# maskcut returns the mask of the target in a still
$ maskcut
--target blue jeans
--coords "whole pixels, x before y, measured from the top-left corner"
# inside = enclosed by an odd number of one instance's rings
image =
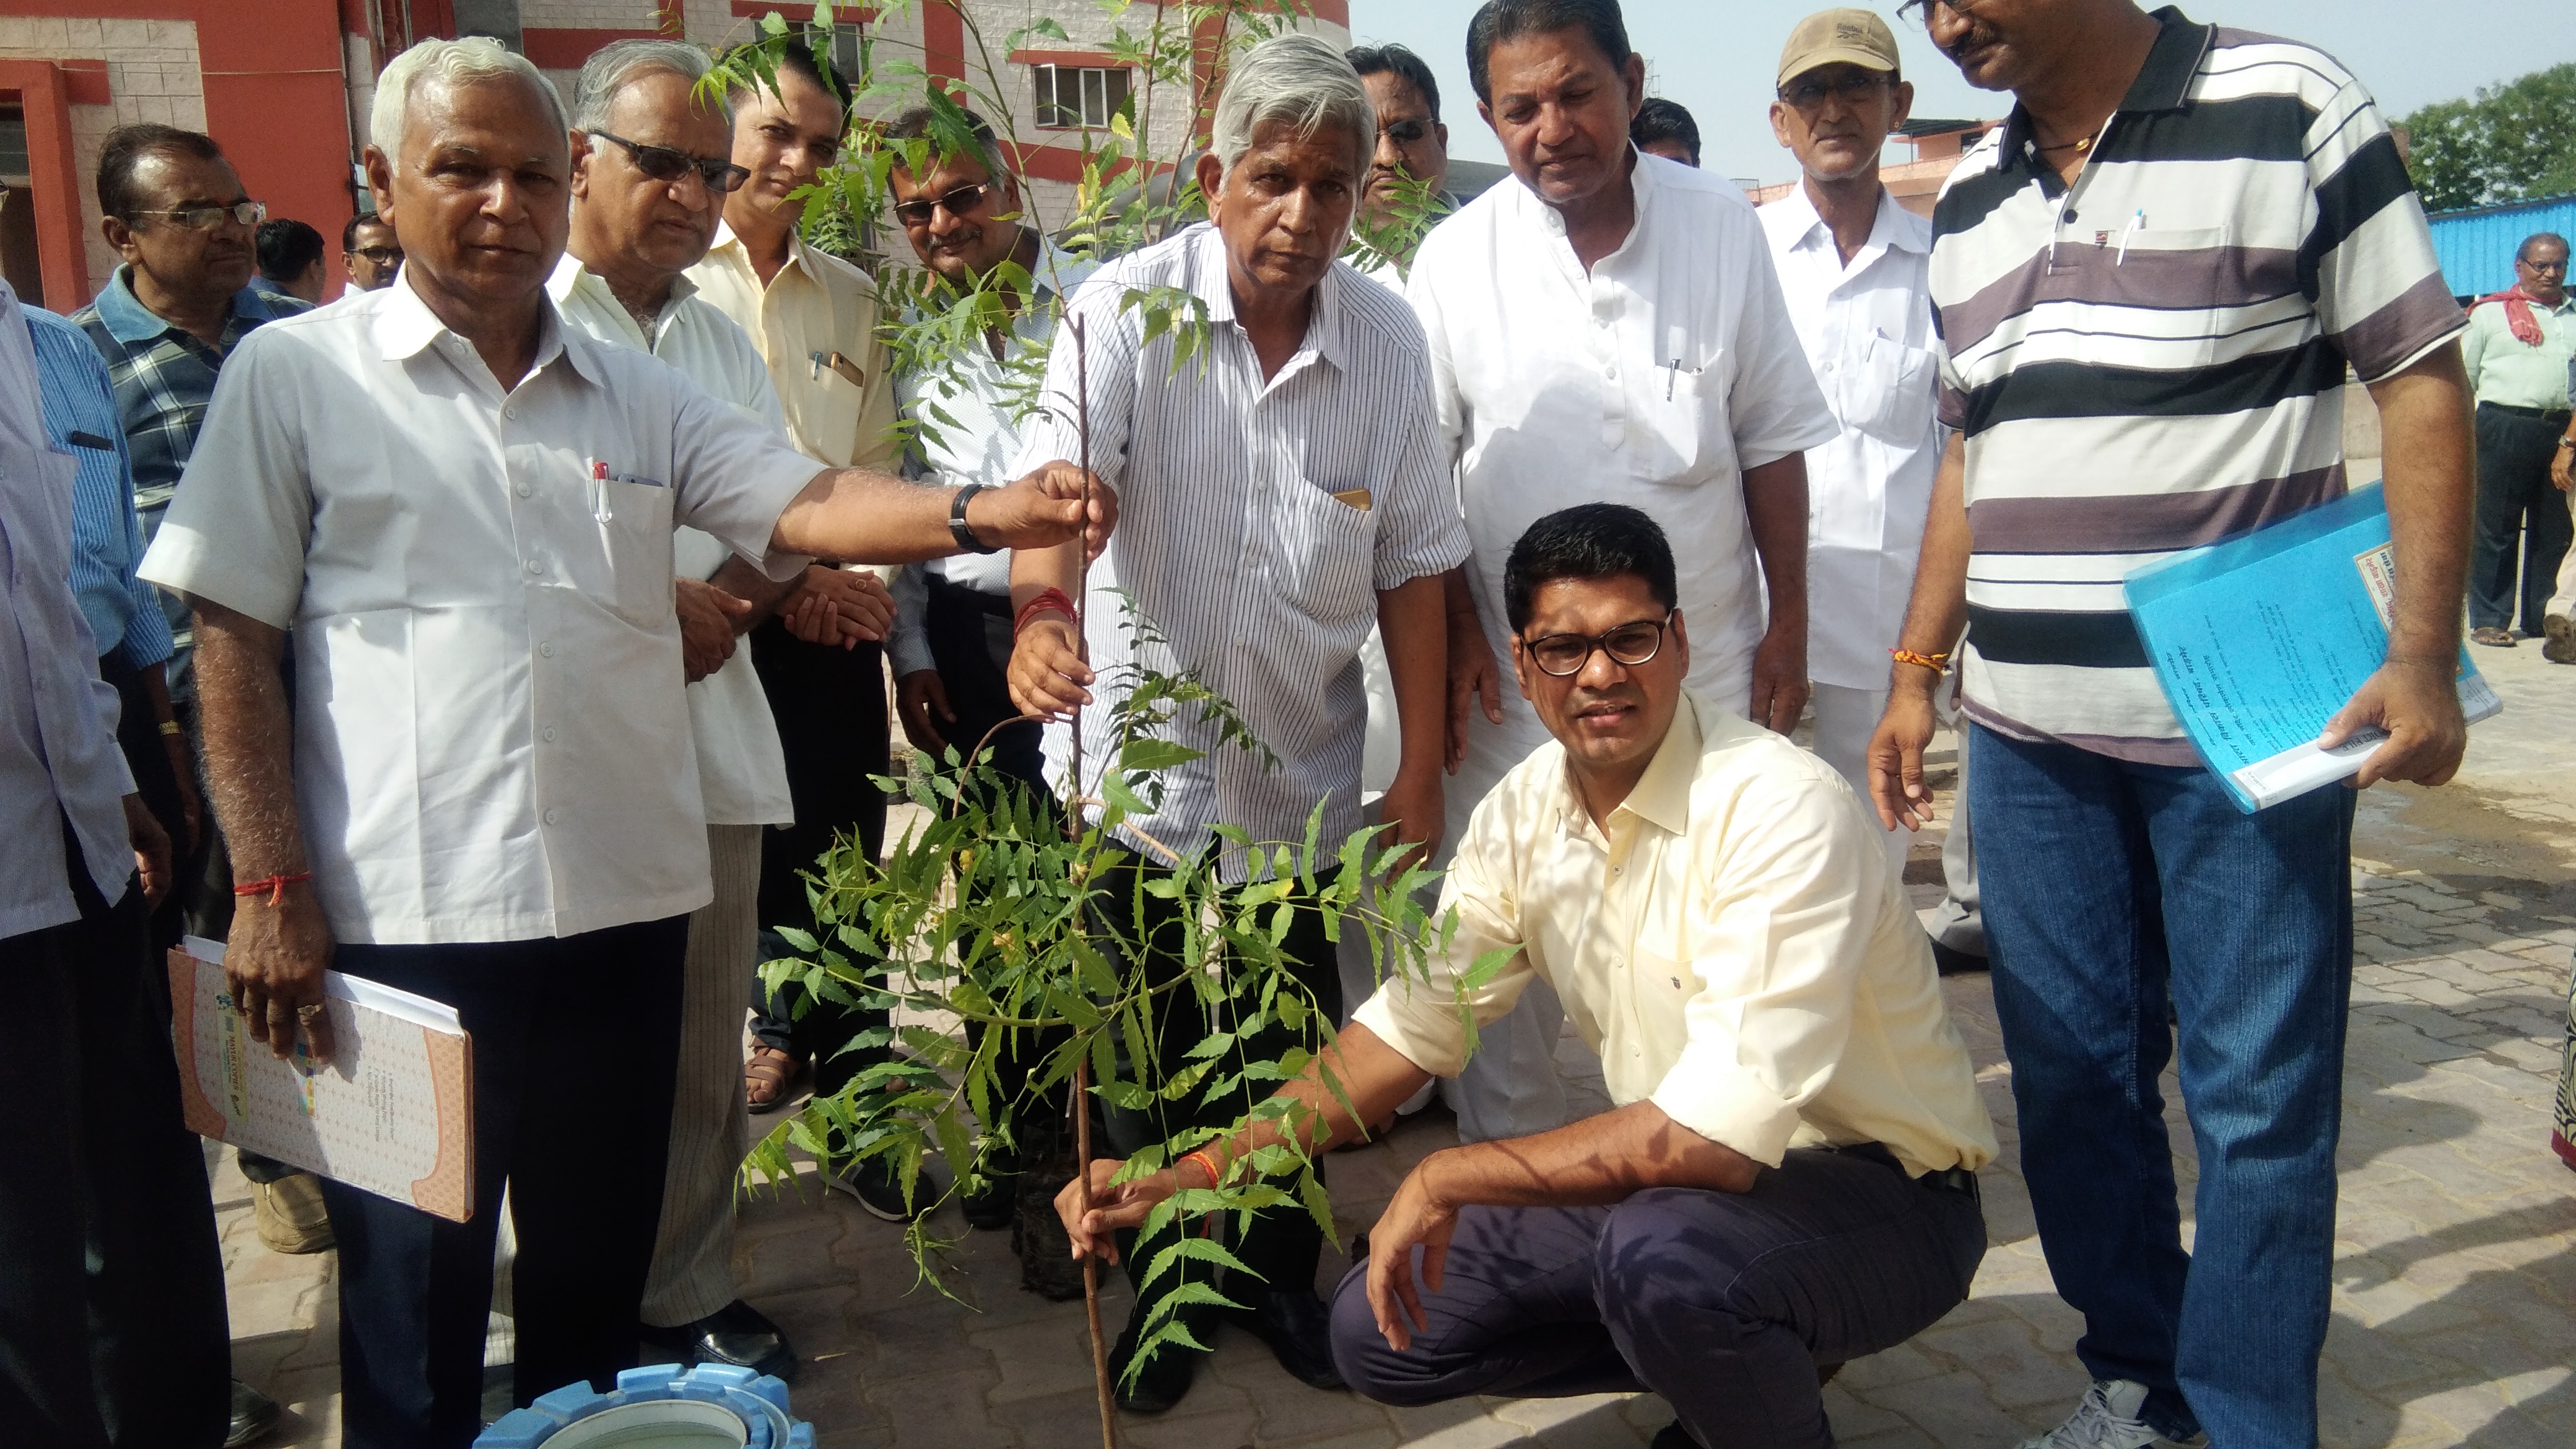
[[[2204,1426],[2217,1449],[2304,1449],[2317,1443],[2317,1364],[2328,1324],[2342,1066],[2351,959],[2349,856],[2354,793],[2330,787],[2245,817],[2206,769],[2132,764],[2066,745],[2021,742],[1977,726],[1972,732],[1972,803],[1997,1010],[2012,1071],[2023,1161],[2044,1251],[2060,1295],[2087,1319],[2078,1354],[2094,1376],[2147,1383],[2149,1420],[2177,1437]],[[2158,1078],[2180,1039],[2180,1079],[2199,1160],[2195,1250],[2186,1255]]]

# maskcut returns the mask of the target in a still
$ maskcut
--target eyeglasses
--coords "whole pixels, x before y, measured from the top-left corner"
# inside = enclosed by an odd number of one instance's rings
[[[1801,111],[1812,111],[1822,106],[1828,96],[1838,97],[1849,104],[1858,105],[1866,102],[1889,83],[1889,75],[1875,73],[1848,74],[1837,80],[1829,81],[1803,76],[1780,88],[1778,94],[1782,101]]]
[[[693,172],[698,175],[708,191],[715,194],[730,194],[750,179],[751,171],[727,160],[701,158],[673,148],[637,143],[609,133],[594,130],[587,133],[592,138],[616,143],[627,150],[638,168],[650,179],[674,184]]]
[[[2554,272],[2564,274],[2569,269],[2569,261],[2565,257],[2554,261],[2542,261],[2520,260],[2518,264],[2536,273],[2545,273]]]
[[[381,268],[398,266],[404,259],[404,252],[399,246],[379,246],[354,249],[350,254],[363,259],[375,266]]]
[[[1909,11],[1920,11],[1920,17],[1927,26],[1931,23],[1933,10],[1937,6],[1945,7],[1957,15],[1964,18],[1973,14],[1983,0],[1903,0],[1896,11],[1900,19]]]
[[[214,229],[228,219],[243,227],[255,227],[267,216],[265,204],[255,201],[245,200],[228,205],[214,205],[162,210],[138,210],[129,214],[129,219],[144,217],[166,217],[183,229],[204,231]]]
[[[945,209],[953,217],[962,219],[982,205],[989,194],[996,189],[996,184],[988,182],[958,186],[936,198],[912,200],[895,204],[891,209],[896,218],[907,227],[929,226],[937,209]]]
[[[1400,146],[1410,146],[1422,140],[1431,133],[1432,123],[1418,118],[1383,124],[1380,129],[1382,135]]]
[[[1596,649],[1620,665],[1631,667],[1647,664],[1658,655],[1670,614],[1663,620],[1629,622],[1595,637],[1569,633],[1521,641],[1539,669],[1552,677],[1564,678],[1580,674]]]

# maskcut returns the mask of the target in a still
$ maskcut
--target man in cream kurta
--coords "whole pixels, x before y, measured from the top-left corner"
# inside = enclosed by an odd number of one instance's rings
[[[778,730],[748,649],[737,648],[736,635],[785,593],[711,534],[682,526],[672,540],[679,617],[693,680],[686,693],[702,794],[715,899],[689,918],[679,1062],[661,1219],[641,1314],[647,1330],[671,1352],[775,1372],[792,1371],[793,1356],[777,1328],[736,1297],[733,1286],[733,1183],[748,1146],[740,1062],[741,1013],[756,960],[762,828],[794,820]],[[760,354],[742,329],[702,299],[684,271],[716,228],[721,195],[695,174],[672,183],[652,178],[612,135],[722,162],[729,149],[729,120],[695,100],[690,89],[705,65],[694,53],[650,42],[605,48],[586,66],[577,90],[571,239],[546,288],[566,325],[605,344],[651,354],[784,440],[784,417]]]

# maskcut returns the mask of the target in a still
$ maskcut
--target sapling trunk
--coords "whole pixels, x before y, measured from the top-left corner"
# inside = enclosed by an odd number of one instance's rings
[[[1116,1449],[1115,1408],[1102,1321],[1097,1255],[1085,1253],[1082,1259],[1085,1306],[1104,1449]],[[1089,1054],[1084,1052],[1076,1065],[1072,1080],[1072,1106],[1075,1116],[1075,1197],[1078,1216],[1090,1211],[1090,1165]],[[1083,528],[1087,529],[1092,486],[1085,330],[1083,319],[1074,316],[1066,321],[1075,346],[1077,431],[1081,451]],[[1073,711],[1065,820],[1070,836],[1080,839],[1082,814],[1083,725],[1079,706]],[[1078,536],[1079,563],[1074,601],[1077,648],[1086,653],[1087,578],[1090,559],[1086,540]],[[1077,915],[1074,930],[1084,930]]]

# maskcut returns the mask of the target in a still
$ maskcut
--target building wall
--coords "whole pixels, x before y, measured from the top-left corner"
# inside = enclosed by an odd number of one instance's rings
[[[66,175],[36,175],[38,222],[55,210],[79,235],[73,278],[46,277],[47,304],[78,306],[105,284],[116,263],[100,234],[93,175],[105,134],[119,125],[149,121],[207,132],[224,148],[251,195],[267,203],[273,215],[303,219],[324,233],[336,271],[338,234],[353,209],[348,85],[341,0],[0,0],[0,68],[10,68],[23,105],[57,109],[71,136]],[[31,140],[39,118],[30,114]]]

